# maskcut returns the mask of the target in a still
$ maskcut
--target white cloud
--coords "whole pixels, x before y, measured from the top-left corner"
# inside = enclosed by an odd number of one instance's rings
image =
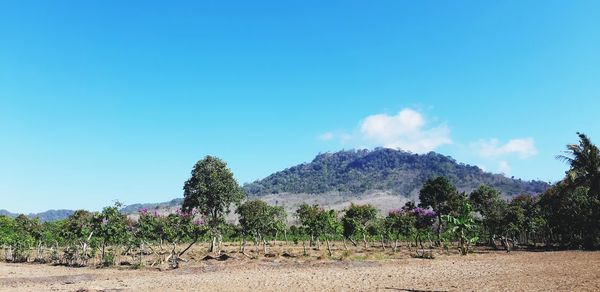
[[[472,147],[478,152],[480,156],[487,158],[492,158],[509,155],[515,154],[519,156],[519,158],[524,159],[537,155],[538,152],[534,144],[534,138],[521,138],[519,139],[513,139],[502,145],[500,145],[498,139],[481,140],[477,142],[472,144]]]
[[[402,110],[397,114],[392,116],[385,114],[377,114],[366,117],[360,124],[359,131],[362,139],[381,146],[389,148],[397,148],[417,153],[425,153],[433,150],[442,145],[451,144],[450,131],[446,125],[441,125],[431,128],[426,128],[426,121],[422,114],[412,109],[407,108]]]
[[[318,139],[324,141],[329,141],[334,139],[335,138],[334,134],[330,132],[326,132],[318,136]]]
[[[498,162],[498,171],[501,173],[505,175],[509,175],[511,171],[511,168],[507,161],[503,160],[502,160]]]

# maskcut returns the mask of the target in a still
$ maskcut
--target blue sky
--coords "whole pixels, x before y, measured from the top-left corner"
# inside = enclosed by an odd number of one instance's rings
[[[526,179],[558,180],[567,166],[553,158],[569,143],[576,142],[576,131],[585,132],[599,143],[600,75],[600,1],[131,1],[1,1],[0,12],[0,209],[29,213],[54,208],[84,208],[96,210],[118,199],[126,203],[163,201],[182,196],[181,188],[195,162],[208,154],[219,156],[229,164],[240,183],[249,182],[293,165],[311,160],[318,152],[377,146],[399,147],[419,153],[431,150],[455,157],[459,161]]]

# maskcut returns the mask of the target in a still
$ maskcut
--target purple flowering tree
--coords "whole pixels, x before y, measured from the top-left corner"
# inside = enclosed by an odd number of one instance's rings
[[[415,226],[416,230],[415,237],[415,245],[416,245],[421,247],[421,254],[418,256],[424,256],[424,247],[422,241],[422,236],[431,230],[436,217],[436,213],[432,210],[426,209],[418,207],[412,210],[415,217]]]
[[[386,231],[395,238],[394,248],[394,252],[396,252],[398,247],[398,241],[401,236],[409,236],[415,233],[416,218],[412,211],[407,210],[403,209],[394,209],[389,212],[384,222]]]

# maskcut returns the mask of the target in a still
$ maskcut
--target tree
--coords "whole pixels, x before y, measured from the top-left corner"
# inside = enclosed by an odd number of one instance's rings
[[[377,209],[370,204],[362,205],[357,205],[352,203],[350,207],[346,209],[345,214],[342,220],[343,227],[344,231],[344,236],[348,238],[358,233],[362,235],[363,240],[365,249],[368,247],[366,237],[367,232],[367,228],[372,224],[377,217]]]
[[[69,265],[76,265],[83,266],[87,264],[87,260],[93,256],[89,247],[96,248],[98,244],[98,239],[93,237],[94,234],[93,225],[94,214],[85,210],[77,210],[64,221],[63,226],[59,234],[64,239],[68,246],[68,247],[65,251],[64,261]]]
[[[385,219],[385,225],[387,232],[394,236],[395,241],[394,246],[394,253],[397,249],[398,245],[398,241],[402,235],[403,236],[407,237],[415,232],[415,227],[416,219],[412,211],[413,209],[409,204],[409,208],[404,208],[390,211]]]
[[[525,217],[524,209],[514,201],[507,207],[504,212],[502,226],[503,240],[503,244],[508,253],[510,250],[510,242],[512,242],[514,246],[516,242],[516,237],[524,231]]]
[[[203,235],[206,231],[203,220],[195,219],[192,213],[181,210],[177,210],[176,214],[170,214],[164,217],[159,217],[159,220],[164,238],[172,244],[172,249],[170,255],[167,259],[170,263],[172,268],[178,268],[180,257],[194,245],[202,234]],[[176,252],[177,244],[186,241],[191,241],[186,248],[179,252]]]
[[[284,238],[287,245],[287,213],[283,206],[270,206],[270,217],[272,218],[270,226],[272,232],[274,232],[274,240],[278,240],[277,239],[279,232],[284,232]]]
[[[433,178],[426,181],[419,194],[419,199],[420,201],[419,206],[423,208],[432,208],[437,215],[438,223],[437,232],[438,244],[441,239],[441,219],[442,215],[448,215],[452,210],[452,202],[457,200],[453,197],[459,196],[458,192],[455,186],[454,187],[446,177],[439,177]]]
[[[0,215],[0,245],[8,245],[12,243],[15,237],[15,229],[16,231],[14,219],[11,218],[3,215]]]
[[[331,258],[332,254],[331,247],[330,240],[340,233],[341,229],[341,225],[338,216],[337,212],[333,210],[325,210],[321,209],[318,214],[317,218],[319,233],[324,235],[326,241],[328,253]]]
[[[36,241],[40,236],[40,226],[38,218],[32,219],[28,218],[26,215],[20,214],[14,220],[12,240],[9,243],[11,247],[11,253],[10,257],[13,262],[27,262],[29,257],[28,251],[36,242]]]
[[[490,245],[497,247],[494,240],[495,236],[501,232],[507,207],[506,202],[501,197],[500,192],[486,185],[482,185],[470,194],[469,199],[473,207],[473,210],[479,213],[482,217],[481,222],[488,233],[488,241]]]
[[[426,209],[419,207],[412,209],[413,216],[415,216],[415,230],[416,228],[415,237],[415,245],[420,245],[422,253],[419,255],[417,250],[417,255],[421,257],[425,256],[424,247],[423,247],[421,235],[428,232],[432,226],[434,222],[434,218],[436,217],[436,213],[432,210]]]
[[[104,208],[101,213],[96,214],[93,218],[93,227],[92,232],[102,239],[101,252],[101,258],[103,266],[108,266],[113,264],[113,259],[114,253],[109,254],[108,258],[105,251],[107,246],[120,244],[124,242],[124,238],[127,230],[127,217],[119,212],[121,205],[118,201],[114,206]]]
[[[275,237],[280,230],[285,229],[285,212],[282,207],[274,206],[269,206],[266,202],[259,200],[249,200],[240,205],[235,212],[239,215],[239,221],[243,234],[253,234],[255,245],[261,242],[263,242],[266,254],[266,244],[265,235],[269,233],[275,233]],[[242,250],[245,244],[245,236],[243,236]]]
[[[315,242],[315,238],[319,239],[318,238],[320,230],[319,225],[319,218],[318,218],[321,208],[317,205],[309,205],[305,203],[301,204],[296,211],[296,215],[298,218],[301,224],[305,229],[307,234],[310,235],[310,245],[313,245]]]
[[[585,134],[577,132],[580,140],[578,144],[573,144],[567,145],[566,155],[560,155],[556,158],[570,163],[570,168],[566,173],[566,181],[572,188],[581,187],[587,187],[592,195],[596,196],[600,196],[600,151],[597,146],[593,144],[589,138]]]
[[[539,202],[539,196],[533,196],[524,194],[520,194],[520,195],[513,197],[510,203],[511,206],[519,206],[523,211],[524,219],[522,223],[523,225],[521,228],[525,236],[525,243],[529,244],[531,234],[539,233],[546,230],[547,224],[545,219],[542,215]]]
[[[207,156],[203,160],[197,161],[191,173],[191,177],[184,183],[184,195],[183,210],[190,212],[196,210],[206,218],[206,222],[213,238],[210,251],[215,252],[217,240],[221,241],[222,235],[221,225],[224,221],[224,215],[229,213],[231,204],[239,204],[244,197],[244,193],[234,178],[232,173],[223,161],[213,156]]]
[[[341,226],[338,217],[338,213],[333,210],[325,210],[318,205],[309,205],[305,203],[300,205],[296,212],[298,218],[300,222],[310,236],[311,238],[311,244],[315,242],[317,243],[317,249],[319,249],[319,240],[322,236],[325,238],[329,254],[331,256],[330,238],[331,240],[340,232]]]
[[[243,232],[245,233],[252,234],[254,237],[255,244],[263,240],[262,239],[264,234],[269,231],[270,215],[269,205],[265,202],[261,200],[249,200],[240,205],[235,212],[240,216],[238,220]]]
[[[589,189],[585,187],[579,187],[573,190],[563,182],[552,187],[541,196],[539,204],[543,214],[549,226],[551,234],[555,234],[561,245],[569,247],[578,247],[582,245],[587,248],[593,248],[598,238],[597,228],[598,222],[594,216],[594,209],[598,208],[598,202],[594,197],[589,195]]]
[[[588,248],[592,248],[599,243],[600,229],[598,222],[600,222],[600,151],[585,134],[578,132],[579,140],[578,144],[567,145],[566,155],[560,155],[556,158],[568,162],[570,166],[565,178],[560,184],[562,184],[559,194],[566,196],[574,195],[579,197],[580,205],[576,207],[582,210],[580,211],[587,214],[585,219],[578,225],[584,229],[582,233],[583,241],[583,245]],[[565,194],[570,192],[573,194]]]

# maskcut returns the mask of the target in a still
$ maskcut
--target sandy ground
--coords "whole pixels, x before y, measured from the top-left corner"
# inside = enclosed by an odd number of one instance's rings
[[[0,291],[116,291],[120,290],[143,291],[171,291],[175,290],[198,291],[283,291],[498,291],[600,291],[600,252],[563,251],[559,252],[527,252],[521,251],[508,254],[500,252],[484,252],[467,256],[443,255],[432,260],[409,258],[386,260],[303,260],[299,258],[264,258],[257,260],[235,257],[226,261],[213,260],[186,264],[175,270],[144,269],[140,270],[120,269],[73,268],[35,264],[0,264]]]

